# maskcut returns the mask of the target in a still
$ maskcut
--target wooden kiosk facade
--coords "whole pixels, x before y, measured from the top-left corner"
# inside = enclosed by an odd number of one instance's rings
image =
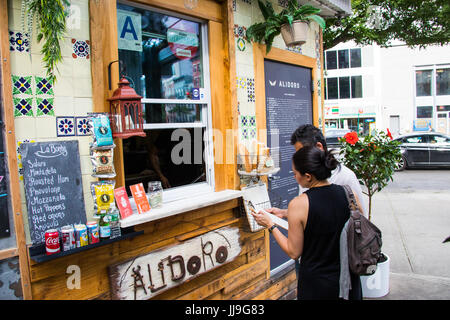
[[[216,262],[214,268],[179,281],[177,285],[153,294],[151,299],[291,299],[296,297],[296,278],[293,264],[271,277],[269,262],[269,235],[268,231],[250,232],[246,218],[241,211],[240,179],[235,161],[214,161],[212,174],[214,193],[205,195],[206,200],[186,203],[185,209],[167,209],[160,216],[134,220],[124,223],[135,231],[134,236],[97,247],[52,259],[37,260],[32,257],[26,219],[27,209],[19,172],[20,160],[16,151],[18,142],[26,140],[44,141],[62,139],[53,132],[54,136],[43,136],[43,121],[37,117],[25,118],[14,116],[14,95],[10,80],[16,74],[23,73],[27,70],[20,70],[16,51],[11,51],[8,35],[18,29],[20,0],[0,0],[0,26],[2,93],[1,107],[4,121],[5,146],[9,176],[10,212],[14,222],[15,245],[0,249],[0,260],[17,259],[23,299],[106,299],[117,298],[112,288],[110,268],[143,255],[176,247],[220,229],[236,229],[239,236],[239,249],[233,259],[222,264]],[[245,29],[260,17],[256,1],[228,0],[223,1],[205,0],[192,1],[196,4],[191,10],[184,0],[163,1],[157,0],[132,0],[125,3],[193,18],[206,26],[210,87],[210,113],[211,127],[221,132],[238,132],[227,136],[226,144],[213,142],[213,156],[225,155],[236,160],[238,144],[252,132],[253,137],[265,143],[266,135],[254,133],[266,129],[266,117],[264,79],[264,60],[268,59],[311,69],[313,123],[318,126],[322,101],[322,57],[321,34],[318,27],[312,28],[308,44],[288,51],[281,39],[277,39],[270,53],[266,54],[265,47],[245,42]],[[78,0],[72,2],[79,6],[82,26],[89,25],[89,58],[77,56],[69,50],[60,69],[60,75],[67,70],[66,62],[70,62],[73,84],[73,95],[64,97],[74,102],[72,109],[62,111],[65,101],[57,95],[66,82],[65,75],[54,86],[54,108],[57,115],[78,116],[77,112],[109,112],[107,97],[111,97],[119,78],[118,56],[117,5],[116,0]],[[116,187],[125,185],[124,154],[122,140],[116,138],[114,156]],[[86,151],[81,151],[84,199],[88,210],[89,205],[89,168]],[[30,39],[36,49],[31,48],[32,68],[37,68],[39,55],[36,40]],[[77,64],[83,58],[90,72],[79,77]],[[87,96],[79,95],[82,80],[87,83]],[[25,133],[23,128],[34,121],[35,132]],[[245,123],[247,135],[242,135],[243,121],[252,119],[251,126]],[[75,32],[63,39],[69,43],[78,36]],[[75,111],[81,103],[88,101],[88,106],[82,111]],[[89,143],[82,136],[79,149]],[[55,128],[55,117],[47,119],[49,123]],[[218,262],[227,255],[215,254]],[[113,84],[109,88],[109,76]],[[63,139],[79,139],[75,136]]]

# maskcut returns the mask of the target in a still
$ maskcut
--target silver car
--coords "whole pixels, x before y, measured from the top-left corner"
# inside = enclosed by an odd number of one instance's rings
[[[401,142],[400,147],[402,154],[402,159],[397,170],[400,171],[406,168],[417,167],[450,167],[450,136],[440,133],[432,132],[421,133],[417,132],[398,137],[394,140]]]

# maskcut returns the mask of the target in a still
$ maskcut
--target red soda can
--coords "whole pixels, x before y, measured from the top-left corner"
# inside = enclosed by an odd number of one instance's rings
[[[100,241],[99,236],[99,227],[97,222],[95,221],[89,221],[86,226],[87,226],[88,235],[89,243],[90,244],[98,243]]]
[[[60,252],[59,232],[55,229],[50,229],[45,232],[46,254],[49,255]]]

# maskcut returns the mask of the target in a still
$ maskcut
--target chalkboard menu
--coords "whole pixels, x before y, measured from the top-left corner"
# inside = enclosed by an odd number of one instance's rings
[[[311,69],[269,60],[264,61],[265,79],[266,111],[267,141],[275,162],[275,167],[280,167],[280,171],[269,180],[269,195],[272,205],[286,209],[290,201],[299,194],[299,187],[295,179],[292,169],[292,157],[295,151],[291,143],[291,137],[293,133],[301,124],[312,124],[312,101],[311,78]],[[271,269],[275,268],[288,260],[277,244],[271,240]]]
[[[78,141],[56,141],[51,142],[23,143],[20,148],[22,159],[24,182],[27,205],[30,234],[33,244],[39,244],[45,241],[44,235],[46,230],[60,227],[70,224],[86,223],[86,218],[82,186]]]

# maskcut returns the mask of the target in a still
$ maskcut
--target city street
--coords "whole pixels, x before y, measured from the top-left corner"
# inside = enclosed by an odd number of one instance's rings
[[[450,235],[450,170],[407,170],[395,173],[394,180],[384,189],[373,197],[372,220],[381,230],[383,235],[383,250],[390,258],[390,293],[381,299],[388,300],[431,299],[435,300],[444,299],[450,299],[450,243],[443,243],[444,239]]]

